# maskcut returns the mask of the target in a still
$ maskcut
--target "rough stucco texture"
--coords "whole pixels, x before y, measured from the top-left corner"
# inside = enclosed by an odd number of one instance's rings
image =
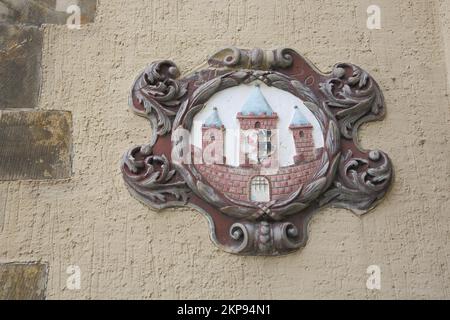
[[[68,110],[73,114],[73,177],[68,181],[0,182],[0,261],[46,261],[49,266],[47,298],[295,298],[450,298],[450,224],[449,133],[450,115],[446,84],[445,49],[442,30],[442,2],[428,0],[402,1],[378,0],[382,13],[382,30],[366,29],[366,10],[372,1],[260,1],[143,1],[108,0],[98,2],[96,21],[78,30],[68,30],[65,26],[45,25],[43,57],[43,81],[39,108]],[[310,239],[304,249],[291,255],[275,258],[233,256],[217,249],[209,240],[207,222],[201,215],[189,209],[168,210],[162,213],[153,212],[131,197],[124,186],[119,170],[119,158],[128,147],[148,141],[150,131],[147,122],[131,113],[127,106],[128,90],[134,78],[147,63],[160,58],[172,58],[184,72],[201,63],[214,50],[227,45],[268,48],[286,46],[296,48],[325,72],[335,63],[342,61],[358,64],[371,73],[383,88],[388,109],[386,120],[365,126],[360,133],[361,145],[367,148],[379,148],[391,155],[396,171],[395,183],[386,198],[375,210],[360,218],[345,210],[326,209],[315,215],[310,226]],[[366,290],[366,268],[373,264],[381,266],[381,291]],[[66,288],[66,269],[70,264],[81,267],[81,290],[71,291]]]
[[[445,57],[447,69],[447,92],[450,93],[450,76],[448,76],[450,73],[450,0],[440,0],[438,9],[439,11],[439,15],[441,23],[441,31],[443,44],[445,52]]]

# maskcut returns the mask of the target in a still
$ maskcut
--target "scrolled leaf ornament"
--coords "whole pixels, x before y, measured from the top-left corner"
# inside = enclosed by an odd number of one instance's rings
[[[150,64],[136,80],[133,86],[131,94],[131,108],[139,115],[150,118],[155,119],[156,124],[157,135],[164,135],[170,132],[172,127],[171,117],[175,116],[180,105],[182,97],[186,94],[187,90],[186,88],[187,84],[176,80],[179,74],[179,70],[173,62],[167,60],[163,60]]]
[[[233,254],[274,256],[289,253],[307,244],[309,218],[323,206],[345,207],[360,215],[372,209],[385,195],[393,179],[393,168],[389,157],[380,150],[364,151],[358,146],[356,137],[359,126],[365,122],[381,119],[385,113],[384,97],[374,79],[365,71],[354,65],[346,63],[337,64],[329,74],[321,73],[297,52],[288,48],[265,50],[258,48],[249,50],[232,47],[219,50],[208,59],[207,66],[181,78],[174,62],[163,60],[152,63],[136,79],[130,94],[130,106],[136,113],[149,119],[153,132],[147,144],[133,147],[124,154],[121,166],[123,176],[130,193],[153,209],[181,206],[191,206],[205,215],[209,222],[211,239],[220,248]]]
[[[356,136],[356,132],[358,128],[362,123],[383,118],[385,112],[383,96],[378,86],[373,79],[369,76],[367,72],[354,65],[346,63],[336,64],[332,72],[332,77],[321,84],[321,90],[327,98],[326,103],[329,108],[335,111],[335,115],[340,125],[341,134],[347,139],[351,139]]]

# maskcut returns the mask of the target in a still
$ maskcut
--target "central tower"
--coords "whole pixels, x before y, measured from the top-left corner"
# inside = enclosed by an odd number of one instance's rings
[[[258,84],[252,88],[249,96],[246,101],[241,110],[237,115],[240,126],[240,145],[239,160],[240,166],[250,166],[259,165],[265,167],[278,167],[278,140],[277,129],[278,115],[272,109],[263,95]]]

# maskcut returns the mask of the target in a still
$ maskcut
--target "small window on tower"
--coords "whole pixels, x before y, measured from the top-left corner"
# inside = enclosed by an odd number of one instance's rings
[[[215,136],[213,135],[210,136],[210,141],[215,141]]]
[[[272,132],[271,130],[267,130],[261,129],[258,133],[258,162],[261,162],[260,163],[271,156],[272,148],[272,141],[271,143],[272,136]]]
[[[259,121],[255,123],[255,129],[259,129],[261,127],[261,123]]]
[[[300,130],[299,135],[302,139],[304,137],[304,133],[305,132],[301,131]]]

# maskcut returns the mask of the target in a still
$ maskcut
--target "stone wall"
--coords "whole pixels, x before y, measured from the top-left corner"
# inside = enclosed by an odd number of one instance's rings
[[[32,96],[20,108],[33,108],[36,112],[61,110],[72,114],[71,178],[0,180],[0,262],[40,262],[48,267],[46,273],[34,273],[46,282],[46,299],[101,298],[152,298],[281,299],[322,298],[403,299],[450,298],[450,195],[449,139],[450,111],[447,92],[448,62],[448,15],[442,8],[448,8],[448,0],[378,0],[381,11],[381,29],[370,30],[366,26],[368,6],[375,2],[366,0],[202,1],[99,0],[94,22],[72,31],[62,24],[37,26],[42,37],[39,99]],[[119,169],[119,159],[130,146],[149,141],[149,124],[143,119],[135,116],[127,107],[128,91],[136,75],[151,61],[170,58],[185,72],[200,64],[215,50],[228,45],[269,48],[287,46],[298,50],[324,71],[329,71],[334,63],[344,61],[360,65],[376,79],[383,91],[387,106],[386,120],[363,126],[359,138],[363,148],[379,148],[387,152],[393,161],[396,177],[391,190],[381,204],[361,218],[346,210],[327,208],[312,218],[307,246],[296,253],[281,257],[241,257],[225,253],[210,243],[206,219],[194,210],[183,208],[154,212],[130,196],[124,185]],[[381,290],[367,290],[368,265],[378,265],[381,270]],[[69,266],[79,266],[81,285],[79,290],[70,290],[67,285]],[[7,279],[16,279],[21,271],[3,271]]]
[[[264,174],[263,169],[256,167],[234,167],[217,164],[200,164],[194,165],[198,170],[216,190],[222,191],[226,195],[234,199],[250,201],[250,184],[252,177],[261,175],[264,176],[270,181],[271,200],[276,200],[284,198],[296,191],[306,182],[310,179],[317,170],[320,163],[320,159],[313,161],[279,168],[275,174]]]
[[[59,105],[55,100],[50,110],[39,108],[39,96],[42,84],[42,59],[44,24],[65,24],[71,21],[70,7],[76,5],[80,10],[80,26],[93,21],[96,8],[96,0],[0,0],[0,181],[37,181],[69,179],[72,175],[72,112],[59,110]],[[34,258],[30,256],[23,259],[0,259],[0,299],[44,299],[46,295],[47,275],[47,265],[40,263],[28,263]],[[7,212],[7,208],[0,205],[0,237]],[[32,207],[29,214],[35,214]],[[0,241],[0,248],[5,244]]]

